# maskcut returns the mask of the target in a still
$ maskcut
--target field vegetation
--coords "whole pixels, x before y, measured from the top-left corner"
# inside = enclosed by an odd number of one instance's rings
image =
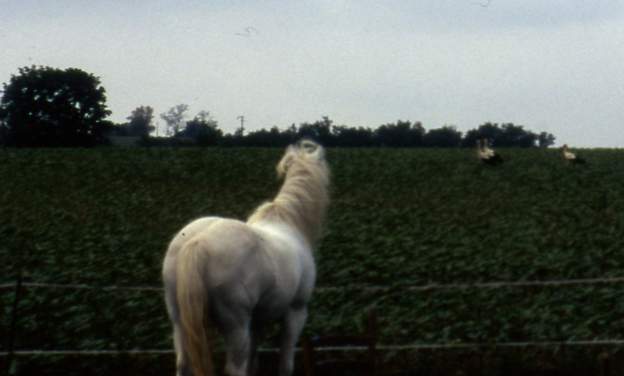
[[[311,305],[307,334],[357,331],[367,308],[378,309],[382,343],[396,345],[450,343],[592,340],[611,339],[624,340],[624,302],[621,283],[484,288],[472,286],[448,289],[410,290],[409,286],[440,284],[470,284],[499,281],[537,281],[624,277],[624,152],[620,150],[584,150],[587,166],[566,165],[556,149],[499,149],[506,163],[492,168],[478,163],[473,149],[330,149],[327,154],[332,170],[332,201],[325,235],[318,254],[318,290]],[[13,283],[21,271],[24,282],[102,286],[161,286],[160,267],[168,241],[184,224],[199,216],[216,215],[243,219],[260,203],[274,196],[280,185],[274,170],[282,149],[170,149],[166,148],[124,149],[0,149],[0,283]],[[16,349],[85,350],[171,349],[170,326],[160,291],[97,290],[25,287],[18,307]],[[14,290],[0,289],[0,338],[8,338]],[[173,355],[161,363],[148,361],[143,374],[161,374],[157,364],[173,365]],[[58,360],[44,357],[30,360],[46,367]],[[7,340],[1,340],[0,351],[6,351]]]

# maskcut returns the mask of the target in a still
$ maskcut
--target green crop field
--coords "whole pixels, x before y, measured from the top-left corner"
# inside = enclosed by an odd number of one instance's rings
[[[319,272],[306,333],[349,332],[359,328],[366,308],[377,307],[382,343],[394,345],[537,341],[624,340],[624,282],[562,285],[413,289],[409,286],[495,282],[564,280],[624,277],[624,150],[584,150],[587,166],[566,165],[557,150],[527,149],[500,150],[507,162],[495,167],[479,165],[472,149],[330,149],[327,155],[332,171],[332,200],[324,237],[317,258]],[[14,282],[20,269],[25,282],[103,286],[160,286],[160,265],[169,240],[185,223],[200,216],[215,215],[244,219],[259,203],[273,197],[280,185],[273,170],[283,151],[278,149],[151,149],[36,150],[0,149],[0,284]],[[72,350],[171,349],[170,328],[160,291],[126,291],[27,287],[18,305],[16,349]],[[0,289],[0,351],[6,351],[12,314],[13,288]],[[172,355],[165,360],[173,366]],[[20,357],[21,365],[30,361]]]

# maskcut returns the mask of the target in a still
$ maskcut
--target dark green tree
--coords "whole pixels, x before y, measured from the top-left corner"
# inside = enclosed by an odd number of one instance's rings
[[[333,146],[333,140],[331,132],[333,121],[326,116],[323,116],[322,119],[313,123],[303,123],[299,126],[298,133],[298,138],[309,138],[319,142],[326,146]]]
[[[8,128],[4,122],[0,121],[0,145],[4,146],[7,145],[8,141]]]
[[[534,147],[538,136],[532,132],[524,130],[523,126],[517,125],[512,124],[514,123],[506,123],[501,126],[502,131],[497,140],[497,145],[503,147]]]
[[[500,126],[496,123],[487,122],[481,125],[476,129],[469,130],[466,134],[462,141],[462,146],[468,147],[472,147],[476,145],[477,140],[485,138],[489,140],[493,145],[503,147],[534,147],[540,136],[530,131],[525,130],[523,126],[506,123]]]
[[[538,139],[538,146],[544,148],[554,145],[555,140],[555,136],[550,133],[545,132],[541,132],[538,136],[537,141]]]
[[[105,90],[101,85],[99,78],[76,68],[61,69],[41,66],[21,67],[17,75],[12,75],[9,83],[4,84],[4,91],[0,105],[0,123],[4,123],[8,143],[17,146],[91,146],[103,140],[102,131],[109,122],[104,120],[110,113],[106,106]]]
[[[438,129],[432,129],[426,132],[423,138],[423,142],[424,146],[431,147],[456,147],[460,146],[462,140],[462,136],[461,132],[457,130],[454,126],[445,126]]]
[[[403,121],[399,120],[394,124],[385,124],[376,129],[375,134],[376,143],[380,146],[395,147],[407,147],[422,146],[422,142],[425,131],[420,122],[411,123],[410,121]]]
[[[245,137],[244,144],[245,146],[264,147],[284,147],[295,141],[294,138],[287,129],[285,132],[280,131],[278,127],[274,126],[268,130],[264,129],[249,132]]]
[[[213,146],[218,144],[223,136],[222,132],[218,127],[217,121],[213,119],[208,111],[201,111],[191,120],[186,123],[186,127],[176,135],[179,137],[187,137],[193,139],[198,145],[205,146]]]
[[[130,136],[135,136],[145,138],[149,137],[150,132],[154,130],[155,128],[153,124],[154,111],[151,106],[140,106],[135,109],[127,119],[129,121],[127,125],[127,134]]]
[[[165,113],[160,114],[161,119],[165,121],[167,128],[167,132],[166,130],[168,136],[174,136],[178,134],[183,129],[184,123],[184,119],[188,110],[188,105],[184,104],[179,104],[171,108]]]
[[[374,145],[374,134],[372,130],[368,128],[358,127],[356,128],[343,125],[341,126],[333,126],[332,131],[335,146],[344,147],[368,147]]]
[[[498,146],[497,140],[498,141],[502,132],[501,128],[496,123],[486,122],[478,127],[477,129],[472,129],[467,132],[466,133],[462,141],[462,146],[467,147],[472,147],[476,145],[477,140],[485,138],[491,141],[494,145]]]

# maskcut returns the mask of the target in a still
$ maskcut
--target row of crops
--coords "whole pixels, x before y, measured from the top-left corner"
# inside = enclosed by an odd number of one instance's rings
[[[480,166],[472,150],[330,149],[327,154],[332,170],[332,200],[326,231],[318,256],[318,287],[342,287],[320,290],[314,297],[306,332],[315,333],[357,330],[366,308],[378,307],[382,342],[388,344],[624,339],[624,284],[592,284],[413,291],[406,286],[497,281],[557,280],[622,277],[624,268],[624,152],[617,150],[586,150],[587,166],[566,165],[555,150],[501,150],[507,162],[497,167]],[[210,214],[244,219],[261,201],[271,198],[280,186],[273,169],[283,151],[276,149],[165,149],[0,150],[0,283],[13,282],[21,269],[24,281],[61,284],[77,283],[98,286],[160,286],[160,268],[166,245],[175,231],[192,219]],[[171,348],[170,328],[159,291],[116,291],[27,288],[20,301],[16,349],[96,349]],[[0,290],[0,338],[7,338],[14,291]],[[361,286],[384,286],[383,292]],[[6,350],[7,341],[0,341],[0,351]]]

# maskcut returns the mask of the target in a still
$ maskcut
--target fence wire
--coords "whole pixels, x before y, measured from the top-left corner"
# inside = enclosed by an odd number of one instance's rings
[[[331,286],[320,286],[315,289],[319,293],[350,289],[366,290],[373,292],[380,292],[399,289],[410,291],[424,291],[480,288],[485,289],[534,287],[541,286],[545,287],[596,284],[611,284],[624,283],[624,277],[596,278],[535,281],[509,281],[441,284],[433,283],[422,285],[400,285],[392,286],[352,285],[339,287]],[[471,343],[458,343],[390,345],[379,344],[376,348],[386,351],[475,349],[549,347],[616,346],[624,346],[624,340],[614,339],[597,340],[513,342]],[[27,350],[0,351],[0,356],[104,356],[127,355],[167,355],[174,354],[174,350],[170,349],[97,350],[36,350]],[[0,284],[0,290],[15,290],[18,286],[22,288],[73,289],[111,291],[140,291],[163,292],[163,288],[159,286],[101,286],[82,284],[66,284],[31,282],[10,282]],[[346,347],[320,347],[318,351],[363,351],[365,347],[354,346]],[[260,348],[259,352],[277,352],[278,348]]]
[[[377,350],[386,351],[429,350],[461,350],[478,349],[513,348],[582,347],[624,346],[624,340],[608,339],[603,340],[589,340],[567,341],[520,342],[466,343],[388,345],[381,344],[376,346]],[[176,353],[173,349],[134,349],[132,350],[16,350],[11,353],[16,356],[71,356],[76,355],[80,356],[141,355],[171,355]],[[339,347],[329,346],[315,348],[315,351],[334,352],[365,351],[369,349],[364,346],[341,346]],[[279,352],[279,348],[261,348],[257,351],[265,353],[274,353]],[[0,352],[0,356],[7,356],[10,352]],[[298,346],[295,351],[303,351]]]
[[[325,286],[318,286],[315,291],[321,293],[349,289],[365,290],[371,292],[381,292],[391,290],[424,291],[437,290],[444,290],[480,288],[485,289],[533,287],[543,287],[564,286],[594,284],[611,284],[624,283],[624,277],[607,277],[603,278],[568,279],[562,280],[548,280],[544,281],[536,280],[505,281],[487,282],[463,283],[452,283],[448,284],[432,283],[424,285],[417,285],[401,284],[389,286],[369,285]],[[102,286],[82,284],[65,284],[30,282],[22,282],[21,287],[32,288],[71,289],[77,289],[111,291],[149,291],[162,292],[163,288],[159,286]],[[17,282],[0,283],[0,290],[14,289],[17,285]]]

